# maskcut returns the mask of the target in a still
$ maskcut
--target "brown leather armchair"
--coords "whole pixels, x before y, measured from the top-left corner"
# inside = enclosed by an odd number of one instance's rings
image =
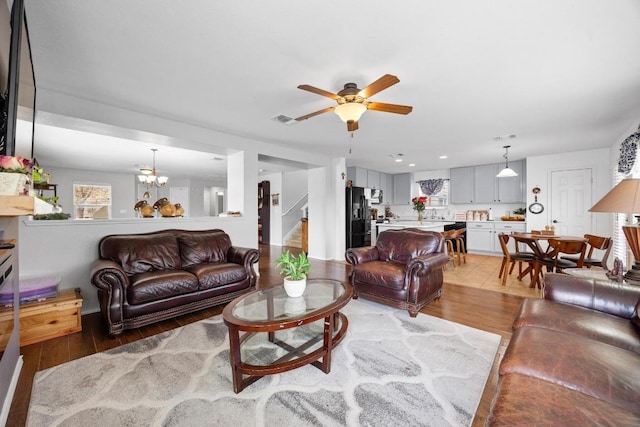
[[[423,306],[440,297],[443,283],[443,266],[447,264],[448,258],[444,244],[444,239],[440,233],[412,228],[383,231],[377,238],[376,246],[371,247],[351,248],[346,251],[345,258],[353,266],[350,276],[350,282],[354,289],[354,299],[359,296],[398,308],[408,309],[411,316],[415,317]]]

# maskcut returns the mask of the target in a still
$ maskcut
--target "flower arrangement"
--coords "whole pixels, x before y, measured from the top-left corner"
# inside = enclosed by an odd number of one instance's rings
[[[425,210],[427,201],[429,199],[425,196],[422,196],[418,197],[413,197],[411,201],[413,205],[413,210],[414,210],[419,213],[419,214]]]
[[[14,173],[29,174],[33,168],[33,164],[27,159],[23,158],[19,156],[12,156],[2,155],[0,158],[0,172],[10,173]]]

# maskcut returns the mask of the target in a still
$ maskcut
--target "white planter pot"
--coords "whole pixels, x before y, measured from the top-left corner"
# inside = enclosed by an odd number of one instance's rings
[[[0,195],[28,195],[28,177],[26,174],[18,173],[14,173],[0,172]]]
[[[297,297],[301,296],[304,292],[306,287],[306,279],[296,280],[292,280],[285,276],[284,281],[284,287],[286,292],[289,297]]]

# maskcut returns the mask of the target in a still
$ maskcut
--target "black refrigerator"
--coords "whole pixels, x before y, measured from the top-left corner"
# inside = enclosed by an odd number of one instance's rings
[[[346,187],[346,248],[371,246],[371,224],[369,202],[367,198],[365,188],[357,187]]]

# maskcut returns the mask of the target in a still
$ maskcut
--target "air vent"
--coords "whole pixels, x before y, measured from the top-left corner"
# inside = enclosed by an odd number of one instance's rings
[[[292,125],[298,122],[293,118],[282,114],[275,116],[272,119],[286,125]]]

